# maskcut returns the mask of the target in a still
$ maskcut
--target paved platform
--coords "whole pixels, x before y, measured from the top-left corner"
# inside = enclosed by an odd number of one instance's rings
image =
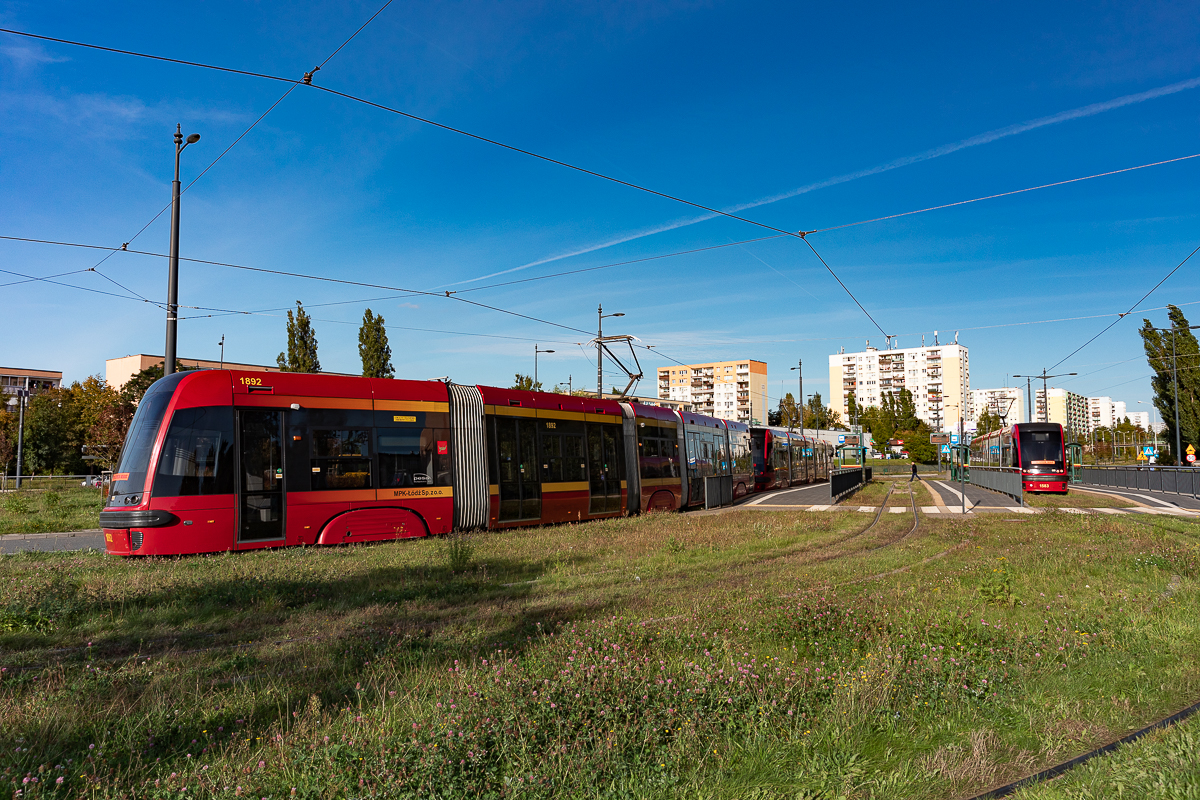
[[[1109,495],[1123,498],[1155,507],[1183,509],[1200,512],[1200,500],[1194,498],[1190,495],[1179,495],[1171,493],[1149,491],[1137,489],[1124,489],[1071,484],[1071,489],[1086,492]]]
[[[775,491],[754,496],[750,499],[740,504],[740,507],[752,507],[774,509],[786,508],[795,510],[796,508],[821,504],[828,505],[830,488],[828,481],[819,483]]]
[[[103,552],[105,548],[103,532],[97,529],[84,531],[28,534],[14,534],[0,535],[0,554],[13,554],[26,551],[53,552],[95,550]]]

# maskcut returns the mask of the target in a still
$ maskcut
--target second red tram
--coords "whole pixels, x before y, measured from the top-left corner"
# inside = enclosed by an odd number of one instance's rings
[[[758,429],[734,422],[653,406],[573,396],[436,382],[224,370],[180,372],[153,383],[137,408],[101,519],[108,552],[124,555],[164,555],[393,539],[481,528],[497,528],[597,519],[647,511],[723,505],[758,488]],[[827,474],[827,447],[770,429],[771,454],[788,437],[787,481],[793,483]]]
[[[1064,493],[1068,492],[1068,475],[1064,432],[1062,426],[1056,423],[1019,423],[971,440],[969,465],[1012,467],[1019,468],[1022,475],[1023,491]]]

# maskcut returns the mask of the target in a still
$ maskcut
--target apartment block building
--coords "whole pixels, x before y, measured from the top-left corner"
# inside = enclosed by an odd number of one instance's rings
[[[1092,429],[1103,427],[1108,428],[1120,423],[1128,416],[1127,405],[1124,401],[1114,401],[1109,397],[1104,396],[1100,397],[1091,397],[1087,398],[1089,414],[1089,422]]]
[[[1034,399],[1035,413],[1034,422],[1046,421],[1062,425],[1068,434],[1068,438],[1073,440],[1084,436],[1091,432],[1091,421],[1088,400],[1085,396],[1064,389],[1051,387],[1044,393],[1042,389],[1036,389]]]
[[[1025,387],[1002,387],[991,389],[970,389],[970,404],[972,411],[969,417],[977,422],[979,418],[985,411],[1004,418],[1007,424],[1016,424],[1030,421]]]
[[[918,417],[937,430],[956,430],[960,420],[972,421],[976,418],[971,405],[972,398],[969,388],[969,348],[956,344],[935,345],[881,350],[868,346],[863,352],[847,353],[843,351],[829,356],[830,406],[841,414],[844,421],[851,424],[848,401],[852,393],[860,407],[879,406],[886,395],[898,396],[901,389],[908,389],[913,395]]]
[[[741,359],[658,368],[658,398],[691,404],[696,413],[747,423],[765,423],[767,412],[767,363],[750,359]]]

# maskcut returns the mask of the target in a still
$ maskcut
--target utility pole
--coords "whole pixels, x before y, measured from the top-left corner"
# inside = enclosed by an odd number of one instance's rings
[[[180,171],[180,155],[187,146],[200,140],[200,134],[190,134],[185,141],[178,124],[174,139],[176,148],[172,189],[172,210],[170,240],[166,338],[164,362],[164,376],[175,373],[177,339],[179,235],[181,186],[179,177]]]
[[[28,401],[29,393],[29,377],[26,375],[24,388],[19,393],[18,399],[19,403],[19,420],[18,443],[16,461],[16,488],[21,489],[21,480],[23,460],[23,443],[24,409]]]
[[[798,371],[798,390],[797,403],[800,420],[800,431],[802,439],[804,435],[804,400],[802,370],[802,359],[798,359],[798,363],[796,367],[790,368],[790,371]]]
[[[1027,377],[1027,388],[1031,379],[1039,379],[1043,380],[1043,406],[1042,421],[1048,423],[1049,410],[1048,405],[1048,380],[1053,378],[1077,375],[1079,373],[1064,373],[1052,375],[1048,375],[1046,369],[1039,375],[1015,375],[1012,377]],[[1032,409],[1030,415],[1032,422]]]

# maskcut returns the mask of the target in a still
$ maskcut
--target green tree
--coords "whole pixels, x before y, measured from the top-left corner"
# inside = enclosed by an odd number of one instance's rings
[[[374,315],[369,307],[364,313],[363,322],[359,332],[359,351],[362,363],[364,377],[379,378],[394,378],[395,373],[391,361],[391,350],[388,340],[383,317]]]
[[[846,422],[850,424],[858,424],[862,410],[858,404],[855,393],[852,389],[848,394],[847,403],[847,418]]]
[[[780,400],[777,413],[778,423],[780,427],[796,428],[800,427],[801,410],[798,406],[794,396],[789,392]]]
[[[978,417],[977,422],[977,435],[983,435],[1001,429],[1002,425],[1002,421],[1000,417],[986,408]]]
[[[518,373],[516,373],[514,383],[510,388],[515,389],[531,391],[542,391],[542,385],[540,381],[535,382],[531,376]]]
[[[844,429],[840,415],[830,407],[823,404],[823,399],[820,393],[814,393],[809,399],[808,403],[803,407],[803,424],[805,428],[836,429]]]
[[[287,313],[287,352],[281,352],[277,358],[277,364],[282,371],[300,373],[319,373],[321,369],[317,351],[318,343],[310,318],[304,310],[301,301],[298,300],[295,315],[290,309]]]
[[[120,388],[119,393],[123,400],[136,405],[141,399],[150,386],[156,381],[164,376],[164,370],[163,365],[159,364],[145,368],[134,375]],[[197,368],[177,361],[176,372],[181,372]]]
[[[9,474],[10,465],[15,467],[15,460],[18,414],[0,410],[0,474]],[[4,398],[1,393],[0,398]]]
[[[79,411],[69,388],[54,388],[42,392],[30,399],[25,418],[24,459],[23,472],[30,474],[78,474],[85,471],[85,464],[82,460],[83,432]]]
[[[1168,305],[1168,316],[1175,333],[1157,331],[1148,319],[1144,319],[1141,334],[1148,362],[1154,374],[1150,382],[1155,395],[1153,402],[1166,426],[1165,439],[1173,449],[1176,435],[1175,418],[1175,392],[1173,378],[1172,339],[1174,343],[1175,363],[1178,367],[1179,434],[1183,449],[1200,441],[1200,345],[1194,335],[1188,328],[1190,324],[1181,310],[1173,305]],[[1179,454],[1172,453],[1172,459],[1179,460]]]

